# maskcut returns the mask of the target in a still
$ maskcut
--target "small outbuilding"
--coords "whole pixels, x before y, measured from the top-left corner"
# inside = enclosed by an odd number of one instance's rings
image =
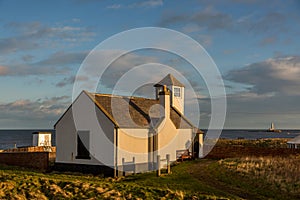
[[[297,149],[299,148],[300,150],[300,135],[292,139],[287,142],[288,148]]]
[[[32,146],[46,146],[50,147],[51,145],[51,132],[33,132],[32,135],[33,135]]]

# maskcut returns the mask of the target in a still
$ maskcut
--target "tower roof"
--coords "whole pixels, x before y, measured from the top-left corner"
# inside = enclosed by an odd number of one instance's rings
[[[171,74],[169,74],[160,81],[156,84],[155,83],[154,87],[159,87],[165,85],[169,86],[170,85],[182,87],[184,87],[184,85],[179,81]]]

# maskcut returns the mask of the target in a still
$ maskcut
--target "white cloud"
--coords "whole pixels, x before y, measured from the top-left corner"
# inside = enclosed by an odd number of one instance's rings
[[[149,0],[145,1],[140,1],[137,3],[130,4],[126,5],[120,4],[115,4],[109,5],[105,8],[110,9],[114,9],[116,10],[122,8],[133,8],[131,9],[138,8],[152,8],[160,6],[163,6],[163,0]]]
[[[46,121],[58,119],[58,118],[64,111],[70,103],[70,98],[66,96],[62,96],[58,97],[54,97],[49,99],[45,99],[43,100],[39,99],[35,101],[23,99],[8,103],[4,103],[0,104],[0,119],[12,119],[17,121],[18,120],[33,120],[37,119],[41,120],[46,120]]]
[[[65,74],[69,72],[70,72],[70,66],[76,64],[80,65],[79,64],[83,61],[87,54],[87,52],[72,52],[68,53],[62,52],[56,52],[45,59],[37,62],[27,63],[16,63],[12,64],[9,66],[0,66],[0,77],[3,76],[12,76],[35,75],[52,75]]]
[[[86,27],[71,26],[67,25],[59,25],[47,26],[43,25],[39,22],[31,22],[25,23],[13,22],[5,25],[4,27],[13,31],[12,36],[4,38],[0,38],[0,53],[5,54],[20,51],[36,49],[44,47],[49,47],[49,44],[54,45],[52,44],[60,45],[64,42],[64,45],[78,45],[82,42],[88,41],[92,39],[96,34]]]
[[[258,94],[273,93],[273,92],[279,95],[300,95],[299,86],[300,88],[300,56],[289,56],[291,57],[274,58],[266,60],[262,62],[250,64],[243,68],[230,71],[226,77],[229,80],[241,83],[250,85],[250,91]]]
[[[105,8],[112,9],[119,9],[123,6],[120,4],[113,4],[108,6]]]
[[[160,26],[167,27],[180,25],[184,26],[183,31],[188,33],[192,32],[201,31],[213,31],[222,30],[232,32],[236,34],[241,32],[255,34],[270,35],[280,35],[284,32],[285,33],[294,30],[294,26],[288,25],[287,20],[294,21],[290,24],[296,23],[295,18],[288,15],[279,11],[277,12],[255,12],[243,14],[243,11],[240,16],[235,16],[230,12],[226,12],[222,10],[222,3],[214,3],[214,7],[203,2],[206,7],[202,7],[196,11],[188,13],[184,12],[173,12],[168,10],[164,12],[158,25]],[[275,42],[274,39],[271,42],[269,38],[269,41],[262,41],[263,44]]]
[[[149,0],[147,1],[143,1],[139,3],[135,4],[132,5],[135,5],[137,7],[153,7],[162,6],[163,4],[163,0]]]
[[[287,56],[285,57],[268,59],[261,62],[250,64],[240,69],[232,70],[227,74],[226,79],[240,83],[246,84],[250,86],[242,91],[227,95],[227,100],[228,104],[227,108],[227,117],[226,121],[227,127],[237,127],[235,128],[245,127],[249,128],[254,127],[263,127],[267,128],[268,124],[272,121],[280,121],[282,127],[289,128],[300,128],[298,127],[300,104],[300,93],[299,89],[300,85],[300,56]]]
[[[234,22],[231,16],[231,15],[224,13],[216,11],[215,9],[210,6],[208,6],[203,9],[197,12],[193,13],[166,13],[163,15],[161,20],[159,24],[161,26],[167,26],[175,24],[182,24],[186,23],[199,25],[198,26],[202,29],[214,30],[223,29],[228,29],[232,27]]]

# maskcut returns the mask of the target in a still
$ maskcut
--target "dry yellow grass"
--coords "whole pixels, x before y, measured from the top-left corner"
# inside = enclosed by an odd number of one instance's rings
[[[70,173],[60,173],[56,172],[48,173],[44,173],[16,167],[0,166],[0,199],[113,199],[281,199],[300,199],[300,156],[295,155],[283,154],[287,157],[279,156],[272,157],[268,156],[263,157],[257,156],[242,156],[238,158],[227,158],[222,160],[210,159],[203,159],[194,161],[184,162],[178,165],[172,166],[172,174],[166,176],[158,177],[153,173],[138,174],[133,176],[114,178],[104,178],[84,174]],[[281,147],[284,141],[280,140],[258,140],[252,141],[240,140],[234,141],[222,140],[224,147],[239,145],[254,147],[268,147],[268,145],[274,148]],[[261,148],[268,152],[268,148]]]
[[[243,139],[219,139],[217,143],[217,146],[234,146],[253,147],[258,147],[277,148],[286,148],[288,139],[282,138],[270,138],[266,139],[257,139],[253,140]]]
[[[236,171],[242,174],[242,175],[259,179],[263,179],[279,189],[290,193],[299,194],[300,192],[300,155],[293,155],[295,156],[283,157],[247,157],[236,159],[228,159],[220,160],[219,164],[233,171]]]

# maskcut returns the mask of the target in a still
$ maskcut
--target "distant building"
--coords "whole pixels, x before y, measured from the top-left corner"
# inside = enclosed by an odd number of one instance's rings
[[[274,132],[281,133],[282,131],[278,129],[275,129],[275,126],[273,122],[271,123],[271,127],[266,131],[270,132]]]
[[[51,144],[51,133],[49,132],[33,132],[32,135],[33,135],[33,139],[32,146],[49,146],[50,148]]]
[[[287,142],[288,148],[299,149],[300,149],[300,135],[292,139]]]
[[[56,131],[56,167],[61,169],[81,171],[90,170],[112,176],[116,176],[119,172],[126,171],[132,171],[132,166],[135,172],[143,172],[155,169],[157,155],[164,159],[168,154],[171,162],[176,161],[181,152],[189,152],[199,157],[203,157],[203,132],[194,126],[184,115],[184,85],[169,73],[168,75],[154,86],[156,90],[156,99],[150,99],[138,97],[132,97],[118,96],[107,94],[95,94],[83,91],[72,104],[57,122],[54,127]],[[75,108],[81,114],[76,117],[75,123],[73,114]]]

